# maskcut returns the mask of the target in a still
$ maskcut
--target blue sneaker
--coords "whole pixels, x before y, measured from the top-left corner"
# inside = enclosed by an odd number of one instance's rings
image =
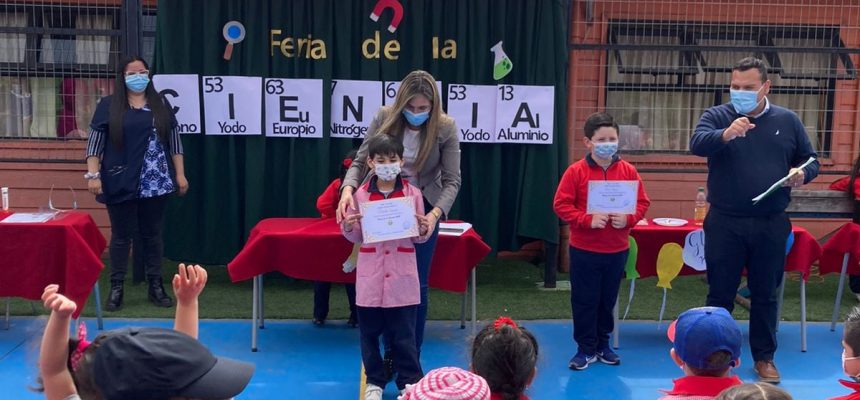
[[[569,361],[569,368],[573,370],[583,370],[587,368],[589,364],[593,363],[597,361],[597,355],[588,355],[584,352],[578,351],[574,357]]]
[[[596,356],[600,362],[610,365],[618,365],[622,362],[620,358],[608,345],[600,350],[597,351]]]

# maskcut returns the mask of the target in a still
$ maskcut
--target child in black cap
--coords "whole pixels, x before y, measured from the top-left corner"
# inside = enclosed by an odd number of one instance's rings
[[[173,284],[177,302],[174,330],[158,328],[126,328],[102,333],[91,343],[86,340],[84,325],[79,326],[79,340],[69,340],[68,328],[71,316],[77,308],[76,304],[58,292],[58,285],[48,285],[42,296],[45,306],[52,311],[43,336],[39,362],[41,384],[48,400],[180,399],[185,398],[208,399],[228,399],[240,393],[249,382],[254,370],[253,364],[217,357],[196,340],[198,329],[198,314],[197,299],[206,284],[207,272],[198,265],[186,266],[180,263],[178,274],[174,275]]]

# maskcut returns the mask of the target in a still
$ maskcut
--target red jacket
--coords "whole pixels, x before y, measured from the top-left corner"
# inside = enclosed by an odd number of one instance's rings
[[[326,219],[329,218],[334,218],[336,215],[336,210],[340,197],[340,191],[341,181],[339,178],[332,181],[320,196],[318,197],[316,206],[322,218]]]
[[[839,179],[832,183],[829,187],[830,190],[840,191],[844,192],[848,192],[850,180],[850,176]],[[860,200],[860,177],[855,179],[853,192],[856,200]]]
[[[743,384],[743,383],[737,376],[719,377],[697,376],[685,376],[674,380],[674,388],[670,391],[664,391],[665,395],[659,400],[702,399],[706,398],[711,399],[716,397],[724,390],[730,387]]]
[[[585,158],[574,163],[566,170],[559,184],[554,200],[554,209],[557,215],[564,221],[570,224],[570,246],[583,250],[600,253],[614,253],[626,250],[629,246],[628,237],[630,229],[643,218],[650,204],[650,200],[645,192],[641,178],[634,166],[616,156],[610,166],[605,170],[594,162],[589,153]],[[613,228],[609,222],[604,229],[595,229],[591,227],[592,215],[586,214],[587,204],[588,182],[597,180],[634,180],[639,181],[636,213],[627,217],[627,225],[621,229]]]
[[[839,381],[842,385],[854,390],[854,392],[845,396],[835,397],[829,400],[860,400],[860,383],[844,380]]]

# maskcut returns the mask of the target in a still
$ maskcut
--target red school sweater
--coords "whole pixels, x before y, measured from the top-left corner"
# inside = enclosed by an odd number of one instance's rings
[[[845,192],[849,192],[850,176],[844,177],[832,183],[829,187],[830,190],[840,191]],[[860,177],[855,179],[853,191],[856,200],[860,200]]]
[[[829,400],[856,400],[860,399],[860,383],[844,380],[838,381],[844,386],[853,390],[854,392],[843,396],[835,397]]]
[[[559,183],[554,200],[554,209],[557,215],[564,221],[570,224],[570,246],[584,250],[599,253],[615,253],[626,250],[629,246],[628,237],[630,229],[643,218],[650,204],[650,200],[645,191],[641,178],[633,165],[621,159],[617,155],[613,157],[613,161],[605,170],[594,161],[589,153],[585,158],[574,163],[566,170]],[[611,226],[609,221],[604,229],[595,229],[591,227],[592,215],[586,214],[587,206],[588,182],[603,180],[634,180],[639,182],[637,199],[636,214],[627,216],[627,225],[619,230]]]
[[[340,197],[340,191],[341,181],[339,178],[332,181],[320,196],[318,197],[316,206],[322,218],[327,219],[336,217],[336,210]]]

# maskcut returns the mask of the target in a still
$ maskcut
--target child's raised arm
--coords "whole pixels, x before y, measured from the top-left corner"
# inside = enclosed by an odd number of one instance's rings
[[[44,387],[46,399],[51,400],[61,400],[77,393],[73,378],[67,367],[69,346],[69,326],[71,315],[76,311],[76,304],[64,296],[58,293],[59,285],[53,284],[47,286],[44,290],[42,297],[45,307],[51,311],[42,339],[39,360],[39,368]]]
[[[200,294],[205,286],[208,276],[206,270],[198,265],[191,265],[179,264],[177,274],[175,274],[172,282],[174,293],[177,299],[177,306],[176,310],[174,330],[184,333],[194,338],[198,338],[199,323],[198,310],[198,298]]]

